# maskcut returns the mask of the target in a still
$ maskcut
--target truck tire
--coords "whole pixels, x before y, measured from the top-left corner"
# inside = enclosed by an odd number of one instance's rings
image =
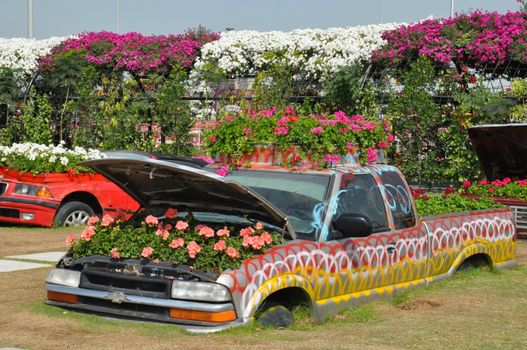
[[[82,202],[76,201],[72,201],[64,204],[60,206],[55,216],[54,222],[56,226],[60,226],[64,227],[73,226],[86,225],[89,218],[95,215],[94,210],[88,205]]]
[[[273,303],[267,307],[258,315],[257,320],[259,324],[265,327],[281,328],[285,328],[292,324],[294,320],[293,317],[293,313],[289,309],[282,305]]]

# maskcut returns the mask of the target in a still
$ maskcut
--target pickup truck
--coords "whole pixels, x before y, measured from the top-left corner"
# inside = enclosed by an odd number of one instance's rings
[[[515,264],[516,233],[509,209],[495,209],[421,218],[417,214],[409,188],[399,170],[389,165],[341,165],[326,169],[294,169],[260,165],[234,170],[224,177],[214,173],[214,165],[198,168],[152,159],[101,159],[84,163],[115,183],[139,203],[146,213],[161,218],[168,208],[176,208],[180,214],[192,212],[195,217],[210,225],[222,226],[239,226],[241,221],[259,222],[282,233],[283,243],[241,263],[239,268],[210,272],[148,259],[116,259],[109,256],[95,255],[78,258],[66,254],[46,278],[47,304],[119,317],[179,324],[192,331],[205,332],[215,331],[259,319],[263,323],[286,325],[292,321],[290,310],[302,304],[310,307],[315,321],[320,321],[340,310],[451,276],[460,266],[485,264],[494,268],[505,268]]]

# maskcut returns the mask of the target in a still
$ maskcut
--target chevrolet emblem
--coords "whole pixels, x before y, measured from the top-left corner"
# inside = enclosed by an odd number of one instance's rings
[[[106,299],[108,299],[113,303],[120,304],[126,301],[127,301],[127,299],[126,295],[122,292],[112,292],[107,295]]]

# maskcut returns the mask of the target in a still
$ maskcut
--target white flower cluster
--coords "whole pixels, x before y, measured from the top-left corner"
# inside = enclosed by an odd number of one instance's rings
[[[63,37],[53,37],[44,40],[40,40],[21,38],[0,38],[0,67],[6,67],[19,70],[26,74],[30,75],[36,69],[38,58],[49,53],[52,48],[67,38]]]
[[[18,162],[25,159],[30,162],[38,160],[46,160],[50,163],[55,163],[59,162],[62,166],[66,167],[68,164],[73,165],[77,165],[75,163],[86,160],[105,158],[104,154],[98,150],[92,149],[85,149],[81,147],[76,147],[73,149],[68,149],[64,147],[62,143],[57,146],[51,145],[45,145],[33,143],[15,143],[10,146],[0,146],[0,162],[9,166],[14,158]]]
[[[381,35],[384,31],[396,28],[398,24],[380,24],[342,28],[316,29],[299,29],[288,32],[273,31],[269,32],[245,31],[230,31],[222,33],[220,39],[204,45],[202,49],[202,58],[195,64],[197,69],[205,65],[216,65],[229,76],[242,76],[254,74],[263,69],[275,60],[282,59],[300,74],[309,77],[319,78],[355,61],[368,59],[373,51],[383,43]]]

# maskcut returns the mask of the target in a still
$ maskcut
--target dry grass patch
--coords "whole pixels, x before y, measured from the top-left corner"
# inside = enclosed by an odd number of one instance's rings
[[[305,318],[305,309],[294,313],[302,320],[290,329],[284,330],[261,329],[253,325],[216,334],[202,335],[190,335],[171,325],[110,320],[100,316],[79,313],[45,305],[44,279],[49,269],[45,268],[0,274],[0,347],[16,347],[28,349],[138,349],[281,349],[445,349],[526,349],[527,343],[527,265],[521,265],[516,269],[500,271],[477,270],[463,273],[449,280],[441,281],[431,286],[400,294],[392,300],[372,303],[346,311],[320,325],[315,325]],[[0,255],[20,254],[54,250],[65,250],[63,239],[68,233],[81,231],[78,229],[0,229]],[[519,261],[527,264],[527,244],[521,242],[518,246]],[[5,242],[10,242],[17,252],[6,249]]]

